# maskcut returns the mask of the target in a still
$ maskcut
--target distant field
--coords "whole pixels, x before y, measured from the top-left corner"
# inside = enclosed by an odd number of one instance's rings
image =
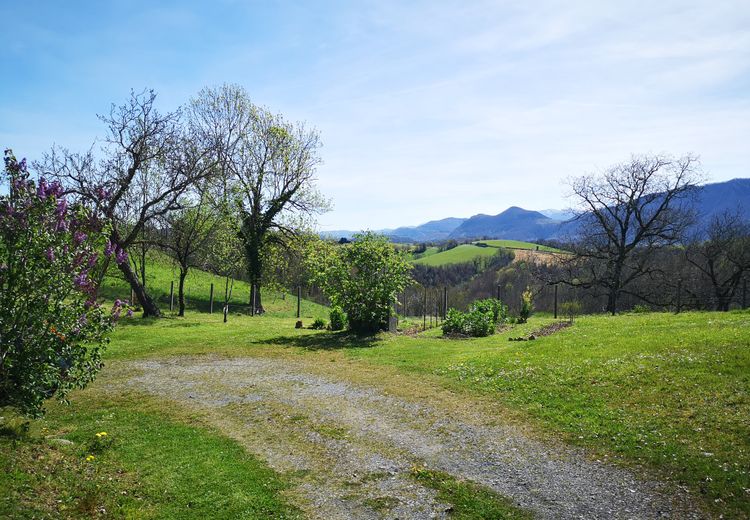
[[[474,243],[483,243],[493,247],[499,247],[515,249],[522,249],[535,250],[549,252],[562,252],[561,250],[551,247],[528,242],[513,240],[483,240]]]
[[[556,252],[560,252],[560,250],[550,247],[527,242],[512,240],[483,240],[468,244],[464,244],[443,252],[438,252],[436,247],[429,248],[412,262],[416,264],[435,266],[439,266],[470,262],[476,258],[493,256],[501,248],[520,249],[533,251]],[[477,244],[486,244],[486,246],[481,246]]]

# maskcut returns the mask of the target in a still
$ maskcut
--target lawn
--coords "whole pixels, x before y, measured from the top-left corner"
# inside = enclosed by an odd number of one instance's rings
[[[334,368],[333,359],[348,360],[346,378],[377,369],[377,378],[385,384],[389,378],[429,379],[468,399],[491,400],[500,415],[529,426],[539,435],[586,447],[597,457],[636,468],[689,489],[694,498],[718,516],[741,518],[750,514],[750,312],[723,313],[643,314],[580,317],[572,327],[534,341],[510,342],[507,337],[525,336],[552,320],[544,315],[488,338],[457,340],[442,339],[438,328],[416,335],[382,335],[372,340],[336,333],[294,328],[295,317],[231,315],[229,324],[222,324],[219,314],[189,313],[186,319],[125,320],[116,332],[105,358],[109,361],[178,354],[305,356]],[[171,460],[185,450],[201,457],[193,447],[207,443],[231,450],[232,442],[173,409],[166,427],[194,431],[195,438],[180,434],[173,453],[160,454],[160,438],[150,429],[160,404],[102,397],[93,399],[87,390],[85,399],[75,399],[72,408],[53,406],[43,425],[58,435],[77,440],[76,448],[43,446],[42,455],[70,459],[69,477],[6,476],[2,486],[12,490],[2,508],[30,489],[55,497],[77,471],[88,468],[81,460],[87,453],[79,447],[99,429],[112,429],[120,440],[110,454],[104,453],[97,475],[115,476],[114,484],[102,487],[110,507],[123,512],[139,505],[117,494],[138,482],[139,496],[152,497],[159,513],[169,506],[153,498],[163,483],[170,497],[187,493],[190,479],[170,481],[154,470],[139,468],[123,435],[155,458],[155,465],[175,468],[206,464],[198,459]],[[272,483],[261,503],[293,517],[294,509],[283,501],[284,476],[263,473],[271,470],[250,456],[241,456],[247,476],[232,476],[238,480],[268,477]],[[11,449],[13,441],[5,435],[0,449],[5,467],[40,469],[35,444],[23,444],[25,451]],[[78,493],[78,505],[88,489],[84,480]],[[478,512],[484,499],[479,492],[473,494]],[[424,479],[440,484],[437,476],[421,475]],[[206,471],[224,471],[222,464]]]

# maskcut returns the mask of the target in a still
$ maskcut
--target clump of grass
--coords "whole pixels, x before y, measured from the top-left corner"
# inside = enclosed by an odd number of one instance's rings
[[[457,520],[478,520],[482,519],[513,520],[529,519],[534,518],[531,514],[518,508],[505,498],[480,485],[470,482],[457,479],[446,473],[427,469],[423,467],[413,467],[411,473],[412,477],[423,485],[435,489],[438,493],[437,499],[451,504],[450,517]]]

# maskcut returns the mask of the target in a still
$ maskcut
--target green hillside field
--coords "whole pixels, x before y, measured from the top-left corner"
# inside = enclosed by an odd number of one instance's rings
[[[170,283],[174,280],[174,305],[176,313],[179,273],[179,269],[168,256],[160,253],[152,253],[147,260],[147,291],[157,302],[163,312],[169,310]],[[210,285],[214,283],[214,313],[221,313],[225,287],[225,278],[191,267],[185,282],[186,306],[189,310],[208,311],[210,306]],[[288,317],[296,316],[296,296],[268,289],[261,289],[263,307],[269,316]],[[130,299],[130,289],[116,265],[111,267],[101,286],[100,295],[108,300],[121,299]],[[230,301],[230,313],[247,312],[251,286],[245,281],[235,280]],[[303,294],[301,305],[301,316],[309,318],[327,318],[328,314],[327,308],[305,299]]]
[[[437,248],[430,248],[412,263],[433,266],[441,266],[468,262],[480,257],[492,257],[500,248],[511,249],[518,249],[548,252],[561,252],[560,250],[550,247],[527,242],[512,240],[485,240],[474,242],[470,244],[463,244],[446,251],[436,252]]]

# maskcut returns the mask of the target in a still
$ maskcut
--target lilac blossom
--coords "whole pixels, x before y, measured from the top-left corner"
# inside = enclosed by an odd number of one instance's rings
[[[120,265],[127,261],[128,258],[127,253],[124,249],[120,248],[118,248],[116,252],[116,262],[119,266]]]

